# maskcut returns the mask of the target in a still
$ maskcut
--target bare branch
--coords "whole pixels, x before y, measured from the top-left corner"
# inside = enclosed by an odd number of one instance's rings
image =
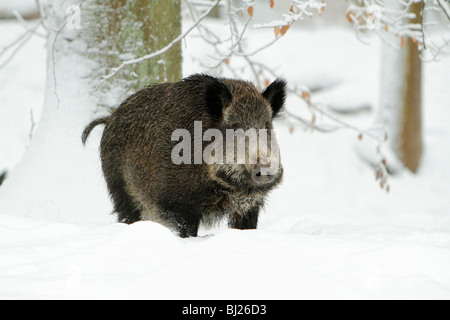
[[[15,56],[20,50],[32,37],[34,33],[33,30],[28,30],[20,36],[9,45],[4,48],[3,49],[0,53],[0,57],[1,57],[7,52],[11,49],[13,50],[11,54],[10,54],[8,58],[6,58],[4,62],[0,64],[0,70],[4,68]],[[35,26],[35,30],[36,29],[41,25],[39,24]]]
[[[347,19],[353,23],[356,34],[359,39],[364,42],[363,35],[367,34],[367,31],[373,31],[387,44],[395,48],[401,48],[408,38],[413,40],[420,51],[425,51],[435,59],[438,53],[442,52],[442,47],[431,41],[427,31],[427,26],[438,25],[437,21],[433,22],[425,21],[425,13],[428,11],[437,11],[442,12],[450,19],[450,11],[447,1],[443,0],[404,0],[395,2],[396,6],[392,7],[386,5],[386,1],[376,0],[358,0],[359,5],[354,4],[350,5],[347,14]],[[410,11],[412,4],[422,3],[422,9],[420,15],[420,19]],[[418,24],[417,20],[422,20]],[[390,35],[396,35],[392,38]]]
[[[42,20],[40,20],[36,25],[32,26],[27,26],[26,30],[24,32],[8,45],[3,48],[0,52],[0,58],[8,51],[12,49],[17,46],[22,47],[24,44],[24,40],[26,41],[25,42],[29,40],[33,34],[35,34],[37,29],[42,25]],[[16,53],[19,50],[15,49]]]
[[[442,9],[442,10],[447,17],[450,22],[450,11],[449,4],[444,2],[444,0],[437,0],[437,1],[439,5]]]

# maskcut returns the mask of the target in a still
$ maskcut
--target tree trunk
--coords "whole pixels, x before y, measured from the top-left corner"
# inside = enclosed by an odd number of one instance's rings
[[[162,48],[168,44],[181,33],[181,0],[136,0],[132,1],[122,0],[92,0],[93,4],[86,11],[86,19],[90,28],[84,29],[84,35],[88,42],[87,55],[97,62],[99,67],[94,70],[93,77],[100,78],[110,73],[112,69],[119,66],[123,60],[135,59],[149,54]],[[100,104],[110,108],[117,107],[117,103],[133,93],[152,83],[171,81],[179,81],[182,77],[182,62],[181,43],[178,43],[162,56],[125,68],[101,88],[104,95]],[[99,12],[103,13],[99,18]]]
[[[80,0],[53,0],[47,2],[46,24],[49,28],[46,95],[42,115],[32,141],[21,161],[11,173],[0,190],[0,207],[3,214],[19,215],[68,222],[97,223],[109,223],[116,219],[110,214],[112,207],[108,198],[104,181],[101,172],[98,150],[101,129],[94,131],[86,148],[81,144],[81,134],[86,125],[94,118],[100,95],[98,91],[93,94],[93,88],[99,81],[92,69],[98,74],[101,70],[115,66],[125,55],[135,57],[161,47],[173,39],[171,35],[163,33],[162,43],[150,40],[157,39],[160,30],[170,28],[165,22],[170,18],[162,11],[156,14],[156,6],[160,11],[163,4],[172,6],[170,11],[178,20],[174,25],[178,28],[174,33],[180,32],[179,17],[179,1],[113,1],[85,0],[81,8],[81,31],[70,22],[57,33],[58,28],[64,25],[70,13],[70,6],[79,4]],[[116,83],[125,86],[124,92],[130,88],[136,89],[151,82],[177,79],[181,77],[181,58],[179,48],[154,61],[142,64],[119,74],[103,93],[108,96],[107,90],[114,91]],[[97,10],[101,2],[103,7],[123,4],[123,10],[111,17],[114,10]],[[89,35],[90,30],[97,36],[104,32],[111,35],[96,43]],[[88,11],[96,13],[96,21],[86,17]],[[150,7],[155,10],[149,18]],[[115,52],[109,48],[121,48]],[[113,101],[117,106],[121,101]]]
[[[422,94],[421,90],[422,69],[420,55],[417,44],[413,39],[403,39],[393,36],[392,43],[396,42],[402,47],[397,49],[388,44],[384,43],[382,51],[382,68],[381,75],[379,120],[382,124],[387,125],[390,144],[392,150],[399,160],[403,161],[404,166],[414,172],[418,170],[422,153],[422,119],[421,112]],[[421,15],[422,5],[421,3],[412,4],[411,10],[416,16],[412,23],[422,23]]]

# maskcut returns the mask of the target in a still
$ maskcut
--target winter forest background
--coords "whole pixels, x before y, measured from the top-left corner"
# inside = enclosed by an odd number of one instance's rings
[[[0,0],[0,299],[28,298],[249,299],[347,298],[366,299],[450,299],[450,85],[450,4],[448,0],[323,0],[133,0]],[[116,223],[101,171],[98,148],[102,130],[97,128],[85,148],[81,143],[81,131],[93,119],[113,111],[124,98],[149,83],[171,81],[199,72],[250,80],[262,89],[277,77],[284,77],[289,83],[288,109],[276,125],[285,173],[283,185],[271,194],[257,231],[226,230],[226,225],[202,232],[202,238],[181,239],[157,223],[141,222],[130,225]]]

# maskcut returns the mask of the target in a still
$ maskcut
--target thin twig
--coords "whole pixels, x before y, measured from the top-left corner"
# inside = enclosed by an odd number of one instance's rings
[[[33,26],[29,27],[18,37],[12,42],[8,45],[3,48],[0,52],[0,57],[6,53],[9,50],[18,44],[30,34],[34,34],[38,28],[42,25],[42,21],[40,21],[40,22]]]
[[[423,42],[423,46],[424,50],[428,50],[427,49],[425,30],[425,23],[423,22],[425,15],[426,3],[428,3],[424,0],[423,1],[421,13],[422,22],[421,25],[421,29]]]
[[[27,33],[26,35],[25,33],[25,38],[20,40],[22,41],[16,46],[11,54],[0,66],[0,70],[4,68],[15,56],[26,43],[30,40],[33,35],[32,33]]]
[[[437,1],[439,5],[442,9],[442,10],[447,17],[450,22],[450,10],[442,1],[444,0],[437,0]]]

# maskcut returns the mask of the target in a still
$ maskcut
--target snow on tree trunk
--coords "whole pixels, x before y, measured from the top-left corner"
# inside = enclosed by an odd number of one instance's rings
[[[147,29],[143,22],[133,20],[137,15],[124,11],[111,22],[107,16],[111,11],[95,10],[98,21],[86,19],[85,13],[96,9],[101,1],[95,0],[83,0],[78,21],[72,21],[72,12],[76,13],[80,0],[53,0],[46,3],[46,24],[49,30],[46,93],[41,119],[29,147],[21,160],[0,190],[0,209],[3,214],[19,215],[67,222],[106,223],[114,221],[114,216],[110,214],[112,207],[108,198],[99,160],[98,149],[101,129],[94,131],[85,149],[81,142],[81,133],[85,127],[96,115],[100,94],[92,89],[99,80],[93,71],[111,67],[123,57],[115,57],[117,52],[105,51],[116,39],[122,49],[121,54],[136,56],[160,46],[155,42],[149,48],[150,39],[143,39],[148,35],[143,32],[159,32],[159,29]],[[135,73],[133,89],[150,82],[177,79],[181,74],[181,60],[172,67],[160,61],[156,64],[148,63],[137,66],[128,73],[116,74],[117,81],[125,85],[129,84],[126,77]],[[126,4],[127,10],[135,10],[144,16],[149,13],[150,4],[171,2],[179,5],[179,1],[121,1]],[[108,28],[113,28],[120,22],[121,28],[111,33],[119,36],[106,38],[95,47],[98,52],[93,52],[94,44],[88,36],[91,30],[93,35],[108,31],[102,21],[109,21]],[[156,10],[146,23],[168,18],[162,14],[157,17]],[[104,58],[96,58],[95,53],[102,53]],[[170,35],[165,35],[164,41],[171,41]],[[179,8],[174,7],[174,14],[180,14]],[[174,69],[173,76],[169,76],[169,71]],[[114,4],[120,1],[104,2]],[[105,58],[110,54],[110,61]],[[153,70],[150,77],[145,77]],[[114,90],[112,84],[110,90]],[[115,101],[116,105],[121,101]]]
[[[383,44],[382,53],[382,63],[380,91],[380,107],[378,117],[380,122],[387,126],[390,144],[391,149],[399,160],[403,162],[404,166],[414,172],[417,172],[419,166],[422,153],[422,134],[421,111],[422,94],[421,89],[422,69],[420,55],[416,41],[408,38],[402,38],[391,35],[392,38]],[[422,3],[416,3],[411,6],[411,11],[417,16],[411,23],[421,23],[421,17]],[[388,4],[393,6],[398,5],[397,1],[390,0]],[[392,47],[396,42],[400,48]]]
[[[181,0],[137,0],[133,1],[121,0],[93,0],[91,5],[86,11],[86,18],[91,27],[84,30],[85,37],[88,41],[87,55],[97,62],[99,67],[93,73],[94,77],[100,78],[105,76],[114,68],[119,66],[123,61],[143,57],[164,47],[181,33]],[[181,42],[171,48],[168,52],[156,58],[132,65],[118,72],[116,76],[101,87],[103,93],[101,105],[112,108],[117,107],[117,102],[151,83],[155,83],[180,80],[182,76],[181,62],[182,64]],[[99,16],[99,12],[104,13]]]
[[[80,140],[80,134],[85,126],[90,120],[96,101],[89,93],[88,76],[93,64],[82,55],[87,45],[78,35],[78,30],[65,27],[57,32],[67,19],[70,5],[77,5],[78,1],[51,0],[46,6],[47,13],[46,22],[49,34],[47,45],[48,55],[45,100],[40,121],[32,140],[22,159],[12,172],[0,191],[1,213],[27,216],[60,221],[89,221],[96,222],[105,221],[106,215],[95,211],[99,204],[107,205],[102,199],[107,198],[101,180],[97,179],[100,187],[96,189],[87,184],[93,181],[88,177],[99,177],[99,167],[93,157],[93,153],[85,152]]]

